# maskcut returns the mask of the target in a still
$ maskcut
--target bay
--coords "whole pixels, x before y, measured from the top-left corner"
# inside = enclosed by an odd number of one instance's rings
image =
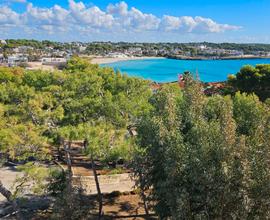
[[[170,82],[178,80],[178,75],[185,71],[189,71],[195,74],[197,70],[201,81],[208,82],[215,82],[222,81],[226,80],[229,74],[235,74],[239,71],[242,66],[247,65],[266,64],[270,64],[270,59],[248,59],[226,60],[186,60],[164,59],[145,59],[141,60],[132,60],[115,62],[113,63],[103,64],[100,66],[108,66],[120,71],[121,73],[125,73],[130,76],[134,76],[139,77],[157,82]]]

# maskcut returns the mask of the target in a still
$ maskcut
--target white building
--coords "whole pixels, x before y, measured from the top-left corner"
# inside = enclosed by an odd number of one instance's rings
[[[142,49],[139,47],[131,47],[133,48],[127,48],[129,49],[125,52],[128,54],[133,55],[142,55]]]
[[[42,64],[45,65],[57,65],[66,64],[67,60],[66,58],[59,58],[49,57],[45,57],[41,59]]]
[[[0,38],[0,43],[3,44],[7,44],[7,43],[5,40],[1,40]]]
[[[173,49],[169,52],[172,54],[173,54],[177,55],[182,53],[182,50],[178,48],[174,48],[176,49]]]
[[[79,46],[79,52],[84,52],[85,51],[87,47],[85,46]]]
[[[113,53],[109,53],[108,52],[107,57],[116,58],[124,58],[128,56],[122,53],[119,53],[115,52]]]
[[[4,55],[2,54],[0,54],[0,63],[3,63],[4,59]]]
[[[17,51],[17,52],[21,53],[25,53],[29,50],[34,50],[34,48],[30,46],[19,46],[17,49],[16,47]]]
[[[198,49],[203,50],[207,49],[207,46],[205,45],[200,45],[199,44]]]
[[[18,65],[22,63],[26,63],[28,62],[28,58],[26,56],[19,54],[16,55],[8,56],[8,66],[13,67]]]
[[[219,55],[227,53],[226,52],[226,50],[224,49],[218,49],[208,48],[204,50],[205,53],[213,55]]]
[[[19,51],[20,51],[18,47],[14,48],[13,49],[14,54],[15,53],[19,53]]]
[[[227,50],[226,53],[232,56],[243,56],[244,54],[244,52],[243,51],[233,50]]]

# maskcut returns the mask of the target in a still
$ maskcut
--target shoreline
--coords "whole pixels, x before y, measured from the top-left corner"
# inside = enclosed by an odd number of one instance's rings
[[[91,61],[89,61],[93,64],[97,64],[99,65],[102,64],[108,64],[118,62],[125,61],[138,60],[155,59],[168,59],[165,57],[150,57],[144,56],[146,57],[115,57],[117,58],[111,57],[95,57],[91,58]]]
[[[191,57],[173,56],[167,56],[166,58],[170,59],[181,60],[186,60],[203,61],[210,61],[227,60],[239,60],[256,59],[270,59],[270,56],[237,56],[219,57],[215,57],[211,58],[205,57]]]
[[[90,57],[91,61],[89,61],[93,64],[99,64],[97,65],[103,64],[107,64],[124,61],[140,60],[155,59],[171,59],[180,60],[207,61],[229,60],[238,60],[257,59],[270,59],[270,57],[252,56],[231,57],[229,57],[211,58],[203,57],[179,57],[175,56],[159,57],[151,57],[145,56],[143,57],[115,57],[117,58],[111,57]]]

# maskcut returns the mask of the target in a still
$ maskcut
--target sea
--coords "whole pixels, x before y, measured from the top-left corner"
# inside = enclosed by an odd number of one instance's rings
[[[177,81],[178,79],[178,75],[186,71],[189,71],[195,75],[198,74],[200,80],[206,82],[218,82],[226,80],[229,74],[235,74],[245,65],[249,65],[256,66],[256,64],[270,64],[270,59],[245,59],[223,60],[186,60],[166,59],[160,58],[162,59],[154,59],[132,60],[115,62],[113,63],[103,64],[100,66],[107,66],[111,67],[115,70],[119,70],[121,73],[146,79],[161,83]]]

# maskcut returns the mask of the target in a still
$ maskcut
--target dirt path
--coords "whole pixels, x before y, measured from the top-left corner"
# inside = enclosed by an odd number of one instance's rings
[[[22,173],[17,171],[15,167],[0,167],[0,178],[3,184],[7,189],[11,190],[14,182],[17,176],[21,176],[22,174]],[[6,200],[0,193],[0,203],[6,201]]]

